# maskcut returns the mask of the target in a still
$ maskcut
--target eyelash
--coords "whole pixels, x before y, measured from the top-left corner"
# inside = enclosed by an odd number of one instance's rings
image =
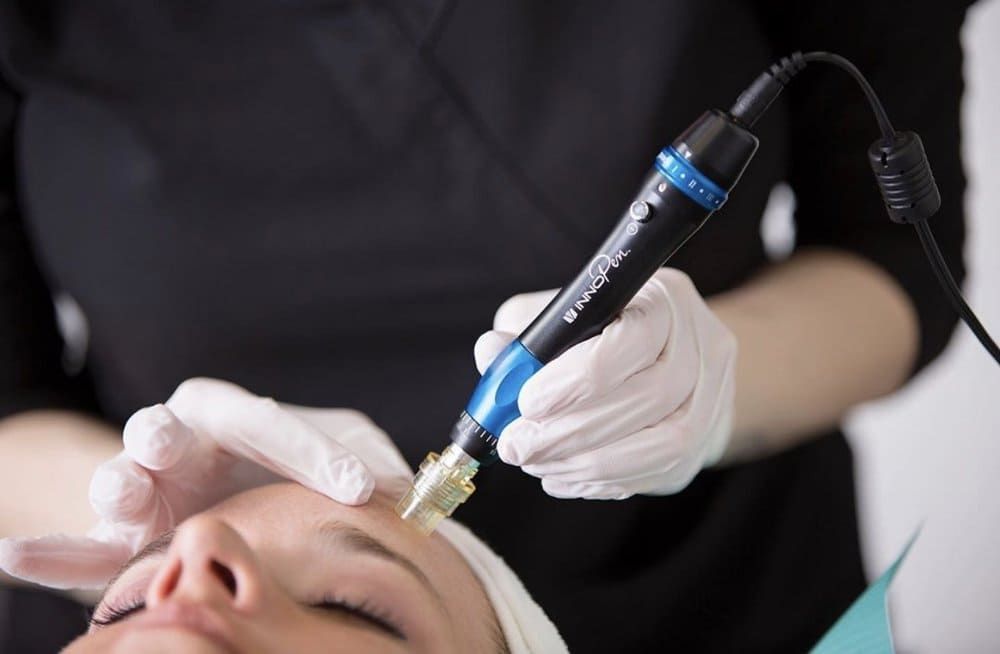
[[[311,605],[316,608],[332,611],[340,611],[367,622],[389,633],[398,640],[407,640],[405,633],[398,627],[395,618],[387,611],[373,604],[367,599],[357,603],[333,596],[328,596],[318,603]]]
[[[89,623],[94,626],[105,627],[125,619],[145,608],[145,602],[140,600],[120,607],[110,606],[106,606],[102,612],[104,615],[100,618],[96,617],[96,611],[90,616]]]
[[[386,611],[374,605],[367,599],[357,603],[333,596],[328,596],[319,602],[309,605],[315,608],[328,611],[340,611],[376,626],[386,631],[399,640],[407,640],[406,636],[398,626],[392,615]],[[94,626],[105,627],[119,622],[144,609],[146,604],[140,600],[119,607],[107,605],[103,611],[104,615],[100,618],[96,617],[96,613],[90,616],[89,623]]]

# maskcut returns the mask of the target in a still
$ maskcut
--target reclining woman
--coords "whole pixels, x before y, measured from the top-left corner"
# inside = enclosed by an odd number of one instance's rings
[[[57,536],[0,539],[0,566],[12,575],[58,588],[107,586],[93,613],[89,630],[69,645],[65,652],[494,652],[566,652],[558,632],[510,569],[488,547],[460,525],[447,519],[430,538],[396,517],[392,503],[413,475],[387,436],[359,413],[278,405],[225,382],[203,379],[183,383],[167,403],[138,411],[124,429],[125,450],[94,473],[90,498],[101,519],[86,538]]]

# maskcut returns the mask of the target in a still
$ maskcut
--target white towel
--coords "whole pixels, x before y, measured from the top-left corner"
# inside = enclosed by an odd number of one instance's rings
[[[466,527],[451,519],[445,519],[436,529],[454,548],[460,552],[483,586],[488,597],[492,604],[509,647],[511,654],[559,654],[569,651],[557,629],[540,606],[533,599],[518,577],[504,561]]]

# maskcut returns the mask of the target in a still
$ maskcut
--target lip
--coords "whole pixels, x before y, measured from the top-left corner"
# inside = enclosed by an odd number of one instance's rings
[[[205,606],[173,602],[158,607],[154,610],[148,610],[128,621],[129,630],[138,629],[172,627],[192,632],[207,638],[231,654],[238,654],[240,650],[236,647],[234,629],[231,624],[215,611]]]

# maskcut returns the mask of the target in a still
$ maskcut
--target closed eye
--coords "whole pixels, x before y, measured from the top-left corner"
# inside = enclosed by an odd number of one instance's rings
[[[339,612],[358,619],[373,627],[382,633],[402,642],[408,640],[404,632],[387,616],[366,602],[355,604],[340,599],[326,599],[310,606],[324,610]]]
[[[406,635],[388,618],[364,602],[360,604],[354,604],[344,600],[332,599],[326,599],[308,606],[327,611],[338,612],[360,620],[381,632],[395,639],[403,641],[407,640]],[[107,606],[102,610],[103,615],[98,619],[96,612],[88,619],[91,625],[99,627],[106,627],[125,620],[131,616],[145,609],[145,601],[140,601],[121,607]]]

